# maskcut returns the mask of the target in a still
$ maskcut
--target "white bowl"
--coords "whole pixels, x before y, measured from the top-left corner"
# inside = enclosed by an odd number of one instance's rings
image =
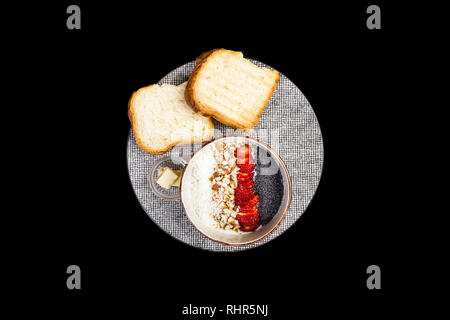
[[[243,136],[226,136],[214,140],[206,144],[193,155],[185,167],[182,174],[180,189],[180,195],[181,201],[184,211],[191,222],[198,231],[208,238],[214,241],[225,245],[240,246],[249,245],[261,241],[277,229],[287,215],[292,198],[292,184],[288,170],[284,162],[276,152],[266,144],[256,139]],[[265,217],[272,217],[267,221],[261,221],[264,223],[254,231],[250,232],[236,232],[236,231],[216,229],[212,223],[208,223],[208,219],[200,216],[193,212],[189,196],[191,191],[187,190],[188,186],[192,186],[191,169],[191,164],[196,162],[201,156],[203,152],[209,152],[207,149],[219,142],[225,142],[237,139],[249,143],[256,159],[260,165],[260,174],[265,175],[270,179],[277,179],[282,182],[277,184],[279,191],[272,190],[266,186],[260,186],[263,194],[259,191],[260,197],[260,206],[263,201],[264,193],[267,197],[276,196],[279,204],[278,209],[274,208],[264,211],[273,212]],[[272,172],[276,172],[273,178],[269,177]],[[256,178],[257,185],[256,187],[258,192],[258,178]],[[265,158],[264,152],[269,156]],[[257,160],[256,154],[260,155]],[[269,164],[264,165],[268,160]],[[281,188],[283,192],[281,197]],[[260,207],[260,213],[263,208]]]

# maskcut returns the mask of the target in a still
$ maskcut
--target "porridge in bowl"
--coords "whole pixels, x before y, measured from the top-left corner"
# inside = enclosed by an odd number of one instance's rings
[[[259,142],[253,139],[241,137],[225,137],[212,142],[206,145],[195,154],[188,163],[183,174],[181,184],[181,200],[186,214],[195,227],[204,235],[211,239],[225,244],[240,245],[257,241],[266,236],[276,228],[285,216],[290,200],[290,181],[286,171],[284,177],[280,172],[279,164],[275,157],[270,158],[275,164],[275,170],[271,177],[263,177],[261,166],[258,156],[260,152],[267,153],[269,149],[265,147],[261,149]],[[277,189],[272,188],[269,180],[278,181]],[[283,188],[283,179],[289,183]],[[271,210],[267,205],[270,201]]]

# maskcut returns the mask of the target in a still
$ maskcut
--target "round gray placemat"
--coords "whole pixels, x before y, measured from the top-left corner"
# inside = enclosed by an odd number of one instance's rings
[[[321,176],[323,161],[323,146],[322,137],[318,121],[311,106],[298,87],[285,76],[281,74],[278,85],[259,122],[251,133],[233,129],[215,121],[215,137],[232,134],[238,134],[247,135],[264,141],[277,151],[286,164],[292,179],[293,191],[290,209],[281,225],[271,235],[259,242],[251,245],[239,247],[228,246],[217,243],[205,237],[195,229],[183,212],[180,201],[169,201],[158,198],[152,191],[148,183],[148,175],[154,162],[165,155],[155,155],[147,154],[139,148],[135,141],[132,129],[130,131],[127,148],[127,157],[129,174],[132,185],[138,199],[143,209],[154,222],[171,236],[187,244],[200,248],[213,251],[237,251],[259,246],[272,240],[280,235],[292,225],[305,211],[317,188]],[[160,80],[159,84],[168,83],[177,85],[187,81],[196,62],[192,61],[174,70]],[[176,146],[171,152],[186,159],[202,145]],[[271,67],[254,60],[250,61],[261,67]]]

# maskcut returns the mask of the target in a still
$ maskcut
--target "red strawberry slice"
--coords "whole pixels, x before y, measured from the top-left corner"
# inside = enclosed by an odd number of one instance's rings
[[[236,200],[235,203],[236,206],[239,206],[240,210],[248,210],[243,208],[250,208],[258,205],[256,204],[258,203],[253,203],[249,202],[254,198],[252,197],[247,199],[241,200]],[[247,209],[250,210],[252,209]]]
[[[259,213],[257,212],[254,213],[242,215],[237,215],[236,217],[240,224],[241,225],[247,225],[257,223],[259,223]]]
[[[252,190],[251,192],[244,194],[235,194],[235,204],[238,205],[245,205],[246,202],[254,198],[255,194]]]
[[[254,180],[250,179],[247,179],[243,180],[238,180],[237,187],[238,188],[244,189],[248,188],[246,186],[254,184]]]
[[[243,216],[237,215],[237,219],[241,225],[250,225],[259,224],[260,221],[259,214],[255,213],[257,214],[245,215],[241,215]]]
[[[235,190],[235,195],[240,194],[238,195],[242,195],[253,192],[254,190],[254,185],[252,188],[251,186],[248,188],[241,188],[239,185]]]
[[[239,188],[242,185],[246,186],[245,185],[253,184],[251,183],[255,181],[251,179],[246,179],[244,180],[238,180],[237,187],[235,188]],[[241,187],[241,189],[245,189],[245,187]]]
[[[243,165],[238,165],[240,169],[240,172],[243,173],[252,173],[255,168],[255,164],[241,164]]]
[[[255,183],[249,183],[247,187],[239,185],[237,187],[234,191],[236,193],[241,193],[239,194],[247,193],[255,189]]]
[[[253,206],[258,204],[259,197],[258,194],[254,193],[239,197],[237,199],[235,194],[235,204],[241,207],[248,206]]]
[[[236,163],[238,166],[245,165],[253,164],[254,163],[253,159],[251,155],[250,155],[243,158],[237,158]]]
[[[258,208],[256,204],[248,206],[244,205],[239,207],[239,212],[244,212],[242,213],[251,212],[258,210]]]
[[[235,194],[235,204],[241,207],[247,206],[253,206],[257,204],[249,203],[246,202],[253,200],[256,195],[257,194],[253,191],[250,192],[246,194]]]
[[[253,204],[257,204],[259,200],[259,195],[253,190],[249,189],[248,192],[249,193],[243,194],[235,193],[235,197],[236,202],[241,202],[240,204],[240,205],[244,205],[249,206]],[[248,201],[252,201],[252,203],[247,204],[241,203],[243,202],[247,202]],[[248,200],[243,201],[243,198],[247,198]],[[237,195],[238,197],[237,199],[236,197]]]
[[[252,164],[254,163],[253,158],[251,154],[250,154],[243,157],[236,157],[236,163],[238,166]]]
[[[253,172],[251,171],[254,169],[255,165],[254,163],[250,163],[246,164],[238,164],[239,169],[240,167],[240,172]],[[244,169],[253,169],[248,171],[241,171]]]
[[[253,195],[251,198],[242,200],[235,200],[235,205],[240,207],[249,206],[251,205],[247,204],[247,202],[253,198]]]
[[[238,172],[237,177],[239,183],[239,181],[243,181],[252,180],[253,179],[254,173],[252,172]]]
[[[245,144],[239,147],[235,150],[235,155],[238,159],[238,157],[243,157],[241,158],[248,156],[250,153],[250,148],[249,144]]]
[[[250,186],[250,187],[245,189],[238,186],[239,187],[235,189],[235,194],[243,195],[244,194],[250,193],[255,191],[255,190],[254,186]]]
[[[238,183],[237,187],[235,189],[236,192],[239,193],[244,193],[249,192],[250,189],[254,189],[255,185],[256,184],[252,181],[254,180],[250,180],[244,183],[245,184]]]
[[[253,200],[256,195],[257,194],[253,191],[250,192],[245,194],[235,194],[235,204],[242,207],[255,205],[258,203],[254,204],[250,203],[251,204],[247,204],[247,202]]]
[[[239,212],[237,215],[238,221],[241,218],[247,217],[247,218],[251,216],[255,216],[259,217],[259,212],[257,208],[252,211],[246,212]],[[242,222],[240,223],[243,224],[250,224],[252,223]]]
[[[249,214],[253,214],[257,213],[259,216],[259,210],[257,206],[239,206],[239,210],[238,214],[244,215]]]
[[[251,214],[253,215],[237,216],[236,218],[241,226],[247,225],[260,224],[260,218],[258,214]]]
[[[248,232],[253,231],[259,227],[259,223],[254,223],[256,224],[248,225],[242,225],[240,228],[240,230],[244,232]]]
[[[238,181],[237,186],[237,188],[246,189],[251,188],[249,187],[254,186],[254,181],[251,179],[247,179],[249,180],[244,180]]]
[[[249,200],[245,201],[245,203],[246,206],[254,205],[258,204],[259,200],[259,196],[260,195],[256,194]],[[244,203],[242,203],[240,204],[244,204]],[[238,205],[240,205],[239,203]]]
[[[252,180],[247,181],[242,183],[238,183],[238,188],[237,186],[236,190],[242,190],[255,189],[255,182]]]
[[[237,215],[240,216],[246,216],[259,215],[259,212],[258,207],[245,207],[248,208],[244,211],[240,209]],[[247,224],[249,223],[244,223]]]
[[[250,146],[247,144],[244,145],[236,149],[235,153],[235,157],[237,158],[236,164],[237,162],[238,166],[241,164],[248,164],[253,163],[253,158],[252,158]]]

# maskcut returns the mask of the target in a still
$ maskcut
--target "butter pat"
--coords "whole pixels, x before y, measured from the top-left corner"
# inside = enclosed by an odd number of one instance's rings
[[[177,180],[174,182],[172,186],[180,187],[180,183],[181,179],[182,170],[174,170],[174,171],[178,176]]]
[[[161,168],[158,172],[158,176],[159,176],[156,182],[162,187],[166,189],[170,189],[173,185],[174,183],[179,177],[173,170],[167,167],[163,168]]]
[[[169,168],[167,167],[162,167],[158,169],[157,179],[159,179],[165,170]]]

